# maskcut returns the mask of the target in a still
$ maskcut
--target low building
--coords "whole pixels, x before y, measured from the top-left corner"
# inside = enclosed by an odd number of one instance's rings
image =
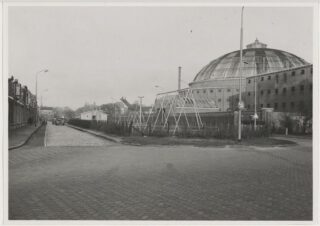
[[[80,114],[80,119],[83,120],[92,120],[103,121],[107,121],[108,117],[108,114],[107,114],[100,110],[93,110],[85,112],[84,112]]]

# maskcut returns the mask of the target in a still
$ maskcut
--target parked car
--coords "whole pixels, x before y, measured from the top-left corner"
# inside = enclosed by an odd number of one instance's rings
[[[56,118],[55,121],[55,125],[64,125],[65,123],[65,119],[63,118]]]

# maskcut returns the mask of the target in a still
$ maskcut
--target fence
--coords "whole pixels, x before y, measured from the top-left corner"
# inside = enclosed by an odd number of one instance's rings
[[[111,120],[106,121],[88,120],[74,119],[70,119],[68,122],[69,124],[83,128],[88,129],[90,129],[116,135],[123,136],[127,136],[131,135],[132,129],[132,123],[128,123],[124,121],[122,122],[118,122]]]

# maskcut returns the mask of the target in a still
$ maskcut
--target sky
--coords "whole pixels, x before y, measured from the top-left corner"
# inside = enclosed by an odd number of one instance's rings
[[[143,104],[153,104],[157,92],[176,90],[178,86],[178,67],[182,66],[182,88],[187,87],[201,69],[211,61],[225,54],[240,49],[240,7],[137,7],[111,6],[103,7],[47,6],[10,6],[8,16],[8,66],[9,76],[13,76],[35,93],[35,74],[46,67],[50,72],[38,74],[38,98],[42,97],[43,105],[50,106],[68,106],[74,109],[82,106],[86,103],[102,104],[119,101],[120,97],[126,97],[129,102],[137,101],[139,96],[144,96]],[[312,45],[313,35],[313,8],[301,7],[245,7],[244,12],[244,45],[251,43],[257,38],[262,42],[267,44],[269,48],[280,49],[294,54],[312,63],[313,51]]]

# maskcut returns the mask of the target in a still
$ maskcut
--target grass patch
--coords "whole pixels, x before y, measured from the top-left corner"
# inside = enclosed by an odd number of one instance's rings
[[[200,147],[222,147],[228,145],[243,145],[264,146],[266,147],[271,146],[281,146],[292,145],[296,144],[295,142],[286,140],[271,138],[267,137],[255,138],[244,140],[240,143],[234,140],[222,139],[216,139],[194,138],[190,138],[168,137],[150,137],[133,136],[129,137],[122,137],[122,143],[125,144],[141,146],[150,145],[165,145],[169,146],[186,145],[190,145]]]

